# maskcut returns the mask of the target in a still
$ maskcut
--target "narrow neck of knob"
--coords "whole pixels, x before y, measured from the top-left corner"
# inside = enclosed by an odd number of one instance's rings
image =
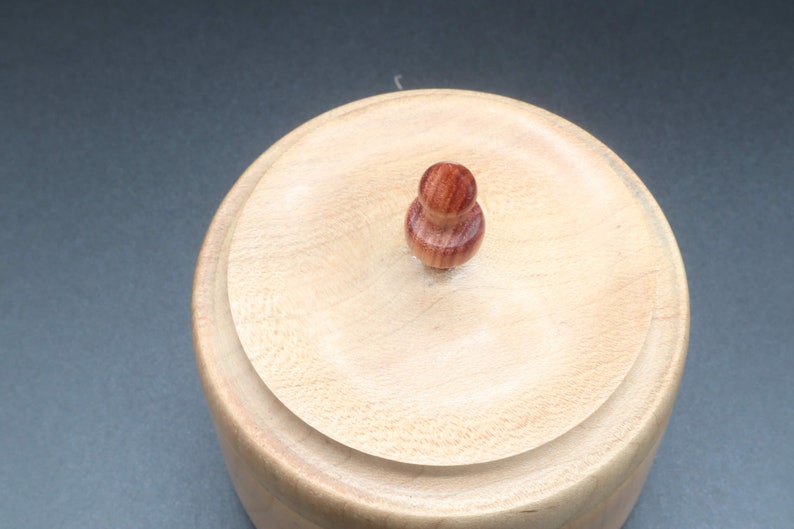
[[[445,212],[430,208],[423,204],[422,213],[427,221],[441,228],[445,228],[452,227],[466,219],[472,213],[474,202],[465,209],[461,211],[449,212]]]

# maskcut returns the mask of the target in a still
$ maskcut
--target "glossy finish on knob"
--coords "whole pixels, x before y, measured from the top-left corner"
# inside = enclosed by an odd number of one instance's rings
[[[447,162],[439,162],[427,169],[420,180],[418,196],[411,205],[406,216],[405,225],[406,240],[412,253],[425,264],[434,268],[447,269],[465,263],[476,253],[482,243],[485,227],[484,215],[477,201],[477,186],[473,174],[463,165]]]

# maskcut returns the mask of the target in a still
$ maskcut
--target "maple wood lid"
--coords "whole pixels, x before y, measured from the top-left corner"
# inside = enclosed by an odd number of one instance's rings
[[[538,527],[557,527],[613,494],[656,447],[669,415],[683,368],[688,336],[688,298],[684,269],[669,226],[647,189],[618,157],[587,133],[554,115],[522,102],[487,94],[449,90],[423,90],[389,94],[351,103],[308,122],[271,148],[244,174],[219,211],[200,255],[194,298],[194,331],[200,371],[219,429],[234,431],[237,453],[249,454],[248,467],[280,501],[314,523],[355,527],[367,517],[404,516],[402,527],[443,516],[480,527],[508,527],[505,516],[520,511]],[[410,254],[403,233],[405,216],[424,170],[440,160],[461,163],[473,172],[488,229],[478,253],[470,261],[449,270],[429,269]],[[595,478],[598,490],[582,495]]]

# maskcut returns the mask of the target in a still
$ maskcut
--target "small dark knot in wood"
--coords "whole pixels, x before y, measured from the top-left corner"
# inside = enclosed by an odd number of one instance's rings
[[[479,249],[485,231],[485,223],[482,211],[476,200],[477,194],[477,186],[473,175],[467,168],[459,164],[447,162],[441,162],[433,165],[426,170],[419,183],[418,195],[411,205],[407,213],[405,223],[406,240],[412,253],[426,265],[437,268],[445,269],[457,266],[469,260]]]

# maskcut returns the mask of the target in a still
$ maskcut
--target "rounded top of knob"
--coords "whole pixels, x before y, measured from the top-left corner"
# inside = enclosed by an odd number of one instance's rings
[[[418,197],[423,207],[439,219],[456,219],[470,210],[476,201],[477,193],[477,186],[473,175],[467,168],[460,164],[449,162],[440,162],[433,165],[426,170],[421,179],[419,185]]]

